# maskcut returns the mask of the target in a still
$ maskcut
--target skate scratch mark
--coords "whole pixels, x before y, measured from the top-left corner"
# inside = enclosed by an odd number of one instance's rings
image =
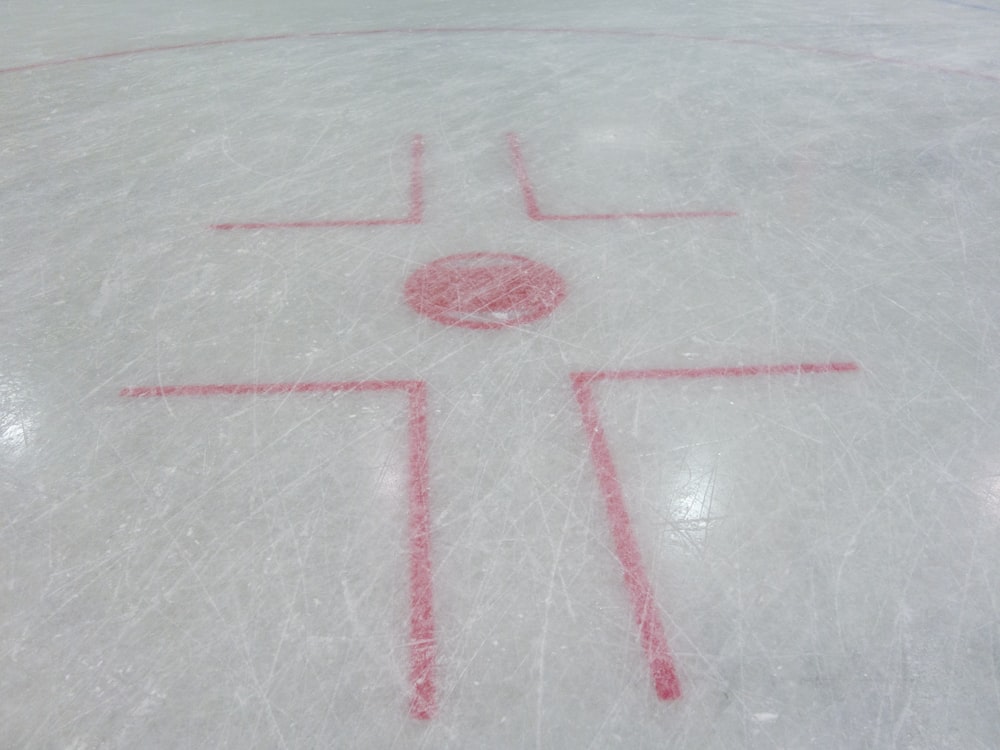
[[[959,7],[979,10],[996,13],[1000,13],[1000,8],[986,6],[968,3],[960,2],[956,0],[936,0],[939,2]]]

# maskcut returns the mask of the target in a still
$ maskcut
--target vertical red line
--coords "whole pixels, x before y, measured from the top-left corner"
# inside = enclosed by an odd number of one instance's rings
[[[616,553],[623,570],[624,579],[643,647],[650,665],[651,674],[657,696],[662,700],[678,699],[681,693],[679,681],[667,643],[663,626],[625,504],[622,490],[608,442],[603,430],[593,397],[589,380],[581,375],[573,377],[573,389],[579,405],[601,491],[604,496]]]
[[[424,204],[423,164],[424,145],[422,135],[414,135],[411,145],[410,207],[410,211],[406,222],[417,224],[421,223],[423,218]]]
[[[515,172],[523,197],[527,214],[532,220],[539,221],[544,218],[541,214],[533,188],[527,173],[523,155],[518,137],[515,133],[507,133],[507,140],[513,163]]]
[[[413,691],[410,704],[410,713],[415,719],[431,719],[437,710],[434,676],[435,658],[435,644],[430,546],[429,476],[428,465],[427,400],[426,384],[414,381],[407,386],[409,405],[409,532],[410,558],[409,562],[411,607],[410,624],[411,653],[410,678]]]

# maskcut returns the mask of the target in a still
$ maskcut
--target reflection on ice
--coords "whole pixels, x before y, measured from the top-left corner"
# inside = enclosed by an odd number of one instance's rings
[[[720,465],[724,455],[706,445],[697,445],[689,448],[684,461],[684,469],[674,474],[664,474],[662,491],[658,492],[654,501],[661,517],[670,519],[670,529],[669,534],[679,551],[692,554],[698,554],[704,545],[710,529],[724,513],[724,509],[719,507],[719,499],[726,496],[725,472]]]
[[[24,391],[24,384],[12,376],[0,374],[0,450],[6,458],[20,458],[27,448],[29,437],[33,432],[34,423]]]

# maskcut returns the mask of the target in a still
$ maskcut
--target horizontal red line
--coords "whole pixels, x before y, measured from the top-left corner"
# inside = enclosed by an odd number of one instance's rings
[[[404,218],[400,219],[377,219],[355,220],[273,222],[247,222],[225,223],[210,225],[213,230],[232,230],[241,229],[245,230],[262,229],[303,228],[359,227],[419,224],[420,220],[411,218]]]
[[[597,381],[616,380],[667,379],[674,378],[689,379],[727,377],[747,377],[765,375],[804,374],[816,374],[859,371],[859,365],[853,362],[831,362],[829,363],[812,363],[699,368],[691,369],[658,369],[580,372],[572,374],[573,382],[578,383],[587,383]]]
[[[530,217],[538,221],[572,221],[595,220],[647,219],[703,218],[712,217],[728,217],[739,216],[738,212],[709,210],[706,211],[654,212],[644,212],[562,215],[538,214]]]
[[[268,395],[300,393],[363,392],[395,390],[410,392],[423,386],[420,381],[398,380],[374,381],[315,382],[256,384],[220,384],[198,385],[144,386],[121,389],[119,395],[123,397],[136,398],[185,396],[254,395]]]

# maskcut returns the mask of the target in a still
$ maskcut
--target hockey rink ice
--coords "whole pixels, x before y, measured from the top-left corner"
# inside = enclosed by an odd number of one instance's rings
[[[96,2],[60,5],[11,0],[0,7],[0,747],[21,749],[252,748],[994,749],[1000,746],[1000,2],[590,2]]]

